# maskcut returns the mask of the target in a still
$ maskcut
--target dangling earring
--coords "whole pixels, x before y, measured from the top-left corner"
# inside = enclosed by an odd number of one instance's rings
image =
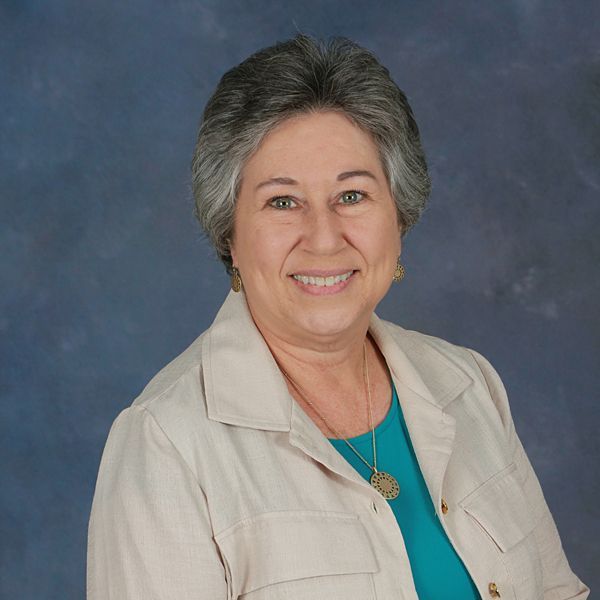
[[[396,268],[393,277],[393,281],[396,282],[400,282],[403,278],[405,275],[405,270],[403,266],[401,265],[400,260],[400,256],[398,259]]]
[[[231,289],[235,292],[239,292],[242,287],[242,282],[239,271],[237,267],[233,266],[232,268],[231,283]]]

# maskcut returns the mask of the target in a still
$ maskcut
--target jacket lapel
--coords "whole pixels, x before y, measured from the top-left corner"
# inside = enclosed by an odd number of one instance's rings
[[[240,426],[277,431],[289,431],[289,442],[329,469],[359,485],[371,487],[338,452],[290,395],[284,380],[267,346],[253,321],[243,294],[231,292],[204,338],[202,348],[202,369],[205,388],[208,417],[213,420]],[[398,396],[418,462],[435,506],[439,506],[443,479],[455,438],[455,419],[443,410],[473,382],[468,374],[426,340],[426,336],[383,321],[373,313],[369,330],[387,362]]]
[[[432,345],[426,342],[426,336],[383,321],[373,314],[369,330],[386,360],[394,383],[415,453],[435,508],[440,506],[443,480],[455,441],[456,420],[444,410],[449,404],[460,396],[473,382],[470,376]]]
[[[243,292],[230,292],[203,340],[202,349],[202,368],[208,416],[212,420],[230,424],[266,430],[289,431],[292,406],[292,398],[265,341],[253,322]]]

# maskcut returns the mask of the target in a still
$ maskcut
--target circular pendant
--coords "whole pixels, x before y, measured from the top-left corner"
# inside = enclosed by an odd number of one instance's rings
[[[400,487],[396,479],[388,473],[381,471],[377,471],[372,474],[370,480],[371,485],[386,499],[394,499],[399,495]]]

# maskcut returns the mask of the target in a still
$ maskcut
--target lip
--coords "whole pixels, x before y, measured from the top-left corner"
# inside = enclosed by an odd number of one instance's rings
[[[351,268],[347,268],[343,269],[328,270],[316,269],[300,270],[290,273],[289,276],[291,277],[295,275],[311,277],[325,277],[336,276],[355,271],[355,269]]]
[[[296,274],[317,277],[331,276],[340,275],[352,271],[352,274],[345,280],[331,286],[319,286],[307,284],[304,284],[290,275],[290,278],[293,283],[300,291],[313,296],[320,296],[333,295],[341,292],[353,281],[355,276],[358,271],[351,269],[341,271],[337,270],[338,271],[307,271]],[[322,275],[318,274],[312,275],[307,275],[310,273],[327,273],[327,275]]]

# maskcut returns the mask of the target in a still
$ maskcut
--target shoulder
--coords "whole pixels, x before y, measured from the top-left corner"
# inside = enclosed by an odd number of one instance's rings
[[[442,357],[449,360],[457,366],[471,370],[477,367],[476,358],[477,352],[471,348],[455,343],[443,338],[415,330],[407,329],[395,323],[381,319],[382,323],[395,342],[413,362],[418,364],[438,359]]]
[[[122,448],[121,455],[133,450],[140,437],[135,431],[144,431],[143,441],[148,451],[152,451],[158,446],[169,445],[191,469],[194,461],[190,441],[204,435],[208,426],[202,372],[202,348],[206,331],[200,335],[183,351],[156,373],[130,405],[119,414],[112,424],[107,444],[114,444],[117,439]],[[137,452],[142,451],[138,444]]]
[[[381,321],[397,343],[420,372],[426,382],[430,373],[434,373],[442,364],[446,365],[450,364],[465,373],[474,381],[485,395],[491,399],[505,426],[510,428],[511,420],[510,407],[505,386],[497,370],[486,356],[476,349],[450,341],[440,337],[405,328],[389,321]]]
[[[156,403],[157,399],[166,395],[182,386],[186,381],[193,380],[195,375],[200,372],[202,357],[202,345],[207,332],[205,331],[196,338],[189,346],[152,376],[141,392],[133,401],[133,405],[148,407]]]

